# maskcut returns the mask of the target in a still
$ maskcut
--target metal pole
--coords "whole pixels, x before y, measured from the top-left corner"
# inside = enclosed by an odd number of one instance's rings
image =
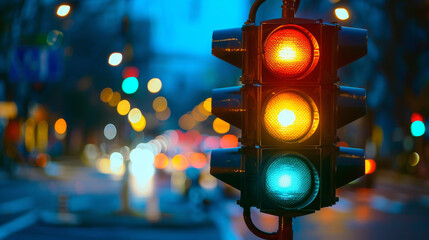
[[[297,0],[281,0],[283,1],[282,10],[282,18],[294,18],[295,16],[295,1]]]
[[[284,217],[283,216],[279,217],[279,228],[277,233],[278,239],[279,240],[293,240],[293,239],[292,218],[288,217]]]

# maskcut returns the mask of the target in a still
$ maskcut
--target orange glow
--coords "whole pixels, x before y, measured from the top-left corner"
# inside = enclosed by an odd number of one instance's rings
[[[154,110],[157,112],[162,112],[166,110],[167,108],[167,101],[165,97],[160,96],[160,97],[155,98],[152,105]]]
[[[365,173],[366,175],[371,174],[376,170],[376,165],[375,161],[371,159],[367,159],[366,161],[365,159]]]
[[[111,99],[108,102],[108,104],[112,107],[113,107],[117,106],[120,101],[121,101],[121,97],[120,93],[116,92],[113,92]]]
[[[349,147],[349,144],[346,142],[342,141],[337,143],[337,147]]]
[[[211,112],[212,110],[212,98],[207,98],[203,103],[204,108],[207,112]]]
[[[45,154],[41,153],[42,154],[37,155],[36,160],[36,165],[40,167],[45,167],[47,164],[47,156]]]
[[[113,97],[113,90],[110,88],[106,88],[104,89],[103,89],[100,95],[100,99],[102,102],[106,102],[106,103],[110,101]]]
[[[120,115],[124,115],[128,114],[128,113],[130,110],[130,105],[129,101],[125,100],[123,100],[119,102],[117,106],[117,111]]]
[[[190,162],[191,166],[195,168],[200,169],[206,166],[207,162],[207,157],[202,153],[193,153],[190,158]]]
[[[164,154],[164,153],[160,153],[155,156],[154,165],[157,169],[163,169],[167,167],[168,165],[168,159],[167,155]]]
[[[220,143],[221,148],[234,148],[238,146],[238,138],[234,135],[230,134],[226,134],[228,135],[225,135],[221,138]]]
[[[265,41],[264,50],[264,58],[266,67],[274,74],[284,78],[302,78],[312,70],[318,62],[319,56],[319,49],[318,44],[314,37],[308,31],[301,27],[294,25],[289,25],[287,26],[282,26],[271,33]]]
[[[319,122],[319,115],[317,107],[312,100],[305,95],[297,91],[286,91],[275,95],[269,100],[266,106],[263,119],[264,127],[271,136],[281,141],[288,142],[301,142],[309,138],[317,129]]]
[[[177,154],[179,155],[174,156],[172,160],[172,164],[175,170],[182,171],[188,168],[189,162],[188,164],[188,159],[183,155],[181,154]]]
[[[192,129],[195,125],[196,124],[194,119],[193,119],[192,115],[188,114],[184,114],[179,120],[179,125],[182,129],[187,130],[188,130]]]
[[[62,118],[58,119],[55,123],[54,127],[55,131],[59,134],[63,134],[65,133],[67,129],[67,125],[66,121]]]
[[[219,118],[216,118],[213,122],[213,127],[214,131],[220,134],[224,134],[228,132],[230,129],[230,124],[226,122]]]

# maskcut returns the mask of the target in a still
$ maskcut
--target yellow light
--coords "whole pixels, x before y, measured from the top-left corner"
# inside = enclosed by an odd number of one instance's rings
[[[204,108],[207,112],[211,113],[212,107],[211,108],[212,104],[212,98],[207,98],[204,102],[203,104]]]
[[[130,110],[130,104],[127,100],[123,100],[119,102],[117,106],[117,111],[120,115],[124,115],[128,114],[128,113]]]
[[[165,97],[160,96],[160,97],[155,98],[152,105],[153,105],[154,110],[157,112],[162,112],[166,110],[167,108],[167,101]]]
[[[104,102],[108,103],[113,97],[113,90],[110,88],[105,88],[105,90],[104,88],[100,94],[100,99],[103,103]]]
[[[156,112],[156,118],[159,120],[164,121],[168,119],[169,119],[169,118],[171,114],[171,110],[167,107],[164,111],[160,112]]]
[[[130,123],[136,123],[140,121],[142,117],[142,115],[141,111],[137,108],[134,108],[130,110],[128,114],[128,119]]]
[[[116,52],[112,53],[109,57],[108,62],[111,66],[117,66],[121,63],[123,58],[122,54],[118,52]]]
[[[184,114],[179,120],[179,125],[182,129],[187,130],[188,130],[192,129],[195,125],[196,124],[194,119],[193,119],[192,115],[188,114]]]
[[[121,101],[121,97],[120,93],[116,92],[115,91],[112,95],[112,97],[109,101],[108,104],[112,107],[113,107],[117,106],[120,101]]]
[[[416,166],[419,162],[420,160],[420,156],[417,152],[413,152],[409,157],[409,162],[412,167]]]
[[[370,159],[366,159],[365,162],[365,173],[366,175],[371,174],[376,170],[376,164],[374,160]]]
[[[314,133],[318,126],[319,118],[318,110],[315,104],[312,100],[301,93],[296,91],[286,91],[278,94],[269,99],[266,105],[263,119],[265,130],[273,137],[281,141],[288,142],[301,142],[309,138]]]
[[[162,83],[160,79],[158,78],[152,78],[148,83],[147,85],[149,92],[153,93],[157,93],[161,90],[162,86]]]
[[[342,8],[336,8],[335,10],[335,14],[337,18],[341,20],[345,20],[349,19],[349,14],[347,10],[348,9]]]
[[[228,132],[230,129],[230,124],[226,122],[219,118],[216,118],[213,122],[213,127],[214,131],[220,134],[224,134]]]
[[[136,123],[131,123],[131,125],[134,130],[134,131],[139,132],[143,131],[146,126],[146,120],[144,116],[142,114],[140,121],[139,121]]]
[[[172,164],[175,169],[179,171],[182,171],[188,168],[189,162],[188,164],[188,159],[183,155],[182,154],[178,154],[172,158]]]
[[[0,102],[0,118],[8,118],[12,119],[16,117],[18,112],[18,110],[17,106],[15,102]]]
[[[66,121],[62,118],[58,119],[55,123],[54,128],[57,133],[61,135],[65,133],[67,129],[67,125]]]
[[[70,5],[64,4],[62,5],[60,5],[57,10],[57,15],[61,17],[64,17],[68,15],[70,11],[71,8]]]

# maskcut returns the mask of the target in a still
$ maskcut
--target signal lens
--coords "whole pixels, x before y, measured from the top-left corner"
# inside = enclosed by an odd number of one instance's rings
[[[295,25],[286,25],[288,26],[283,26],[273,31],[266,39],[264,47],[264,58],[266,67],[274,74],[280,77],[287,78],[302,78],[313,70],[319,59],[319,46],[313,35],[303,28]]]
[[[300,209],[311,203],[315,198],[319,190],[319,177],[315,168],[305,157],[294,154],[285,154],[283,155],[274,157],[274,159],[268,167],[266,172],[265,187],[267,196],[282,207],[286,209]]]
[[[273,96],[266,104],[263,120],[265,128],[271,136],[281,141],[288,142],[301,142],[309,138],[317,129],[319,122],[319,115],[317,107],[311,99],[304,94],[297,91],[285,91]]]

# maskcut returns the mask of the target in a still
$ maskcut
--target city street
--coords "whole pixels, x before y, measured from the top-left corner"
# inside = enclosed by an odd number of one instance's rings
[[[15,180],[2,179],[1,186],[0,221],[0,239],[147,239],[259,239],[247,230],[242,217],[242,210],[236,205],[234,200],[223,198],[209,206],[206,211],[199,206],[170,191],[166,184],[155,183],[155,187],[159,194],[159,205],[150,203],[152,199],[144,198],[137,200],[131,196],[131,213],[121,213],[121,202],[120,195],[122,181],[113,179],[109,175],[98,173],[95,169],[68,162],[57,165],[58,177],[47,175],[45,169],[27,167],[19,171],[19,178]],[[350,188],[340,192],[340,201],[333,208],[325,208],[314,214],[294,219],[293,226],[295,239],[425,239],[429,234],[429,193],[423,186],[414,186],[411,178],[403,178],[403,183],[392,183],[393,176],[385,177],[376,184],[374,189]],[[277,218],[255,210],[251,216],[260,228],[268,232],[277,231]],[[160,218],[152,222],[148,221],[149,208],[158,207],[160,211]]]

